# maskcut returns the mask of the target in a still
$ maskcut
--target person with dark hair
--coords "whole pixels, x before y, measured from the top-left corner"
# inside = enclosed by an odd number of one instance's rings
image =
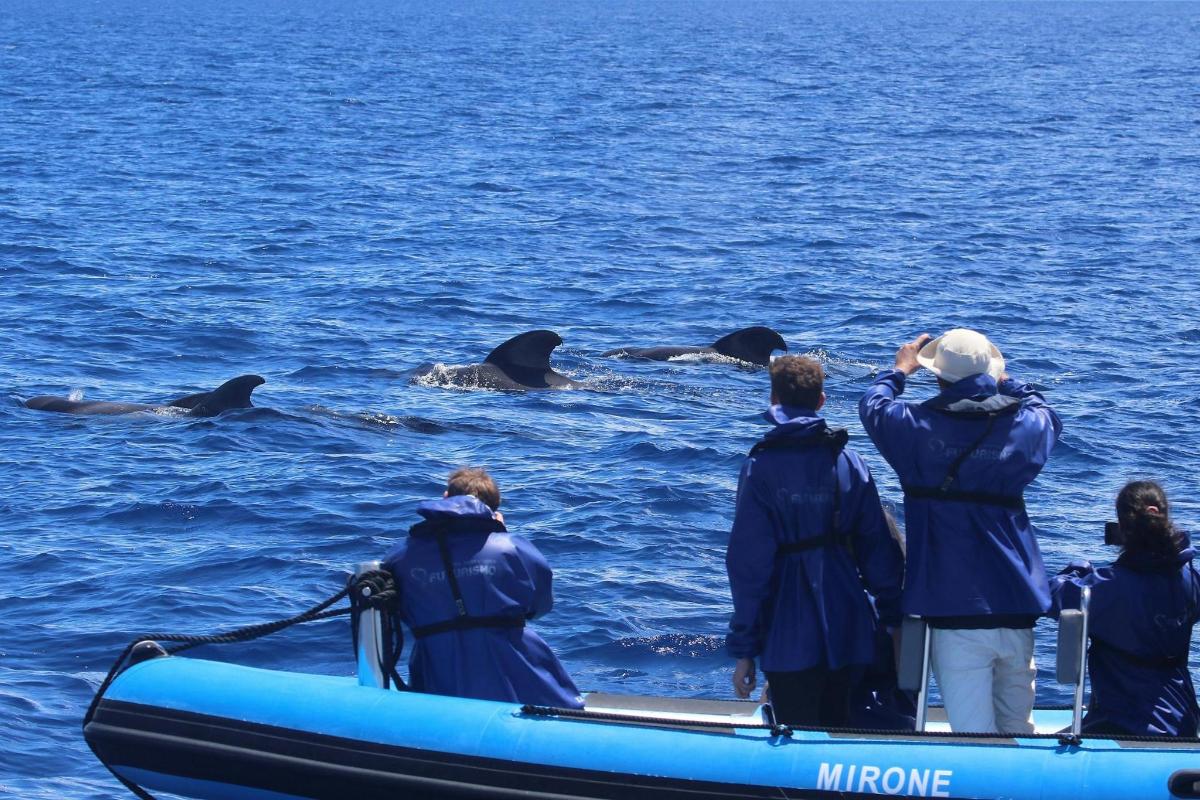
[[[443,498],[422,503],[416,510],[425,519],[410,528],[408,537],[385,556],[383,567],[394,575],[398,591],[396,615],[411,631],[416,641],[409,660],[411,689],[430,693],[509,702],[579,708],[583,705],[580,693],[551,649],[525,622],[548,613],[553,605],[551,569],[539,551],[523,537],[508,533],[498,508],[502,499],[497,485],[484,469],[464,468],[451,474]]]
[[[881,373],[860,400],[860,417],[868,434],[899,477],[904,493],[907,552],[903,613],[924,617],[932,629],[931,664],[953,732],[1032,733],[1035,676],[1033,627],[1050,606],[1047,578],[1033,527],[1026,512],[1023,493],[1044,466],[1061,433],[1061,421],[1037,390],[1008,378],[1000,351],[980,332],[956,328],[933,340],[925,334],[898,348],[894,369]],[[920,404],[901,400],[909,377],[923,365],[937,376],[940,393]]]
[[[1116,499],[1118,541],[1123,540],[1123,550],[1111,566],[1096,568],[1086,561],[1073,562],[1051,581],[1052,614],[1080,607],[1081,587],[1090,587],[1088,668],[1092,691],[1082,729],[1094,733],[1196,737],[1200,713],[1188,666],[1192,630],[1200,615],[1200,577],[1192,563],[1195,554],[1188,537],[1171,523],[1166,495],[1158,483],[1138,480],[1125,485]]]
[[[847,431],[830,429],[818,412],[825,402],[823,368],[813,359],[784,356],[771,363],[771,405],[764,417],[775,426],[751,451],[742,468],[726,561],[734,608],[727,640],[728,651],[737,661],[732,683],[739,697],[749,697],[756,684],[756,658],[769,681],[769,697],[777,720],[791,725],[846,726],[853,696],[867,667],[876,660],[877,619],[866,591],[874,596],[879,619],[885,625],[897,625],[904,564],[900,546],[891,536],[872,476],[862,458],[846,447]]]

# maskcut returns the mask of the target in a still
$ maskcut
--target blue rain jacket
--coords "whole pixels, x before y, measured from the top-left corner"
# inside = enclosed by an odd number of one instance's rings
[[[921,405],[900,401],[906,375],[897,369],[881,373],[860,401],[860,416],[867,432],[905,487],[938,488],[955,460],[986,431],[986,414],[996,412],[994,428],[959,469],[956,489],[1018,498],[1041,470],[1061,434],[1061,420],[1033,387],[1007,379],[999,383],[984,373],[958,381]],[[964,628],[1029,627],[1050,607],[1046,574],[1032,524],[1024,510],[973,502],[905,497],[906,567],[903,612],[929,618],[932,626]]]
[[[1051,581],[1054,616],[1061,610],[1079,608],[1081,586],[1091,588],[1088,666],[1092,689],[1084,727],[1115,728],[1133,735],[1195,736],[1200,719],[1195,692],[1187,664],[1192,629],[1200,614],[1200,579],[1191,563],[1195,553],[1189,545],[1174,558],[1165,559],[1138,553],[1124,552],[1113,565],[1096,569],[1087,561],[1074,562]]]
[[[883,624],[897,624],[904,565],[902,551],[889,532],[874,482],[866,465],[856,453],[844,448],[837,457],[840,525],[837,533],[850,538],[853,550],[838,544],[778,555],[779,546],[829,534],[833,511],[834,461],[832,449],[818,443],[812,447],[764,449],[746,458],[740,477],[735,514],[726,559],[734,609],[727,640],[728,652],[736,658],[759,658],[763,671],[797,671],[821,666],[831,669],[874,662],[876,617],[864,587],[873,594]],[[764,415],[777,426],[766,435],[764,442],[814,443],[826,437],[827,423],[811,409],[773,406]]]
[[[411,629],[456,618],[456,607],[435,534],[445,532],[467,614],[478,617],[507,616],[534,619],[552,610],[552,571],[539,551],[523,537],[509,534],[486,505],[473,496],[456,496],[422,503],[417,510],[426,520],[411,527],[408,537],[385,556],[384,567],[394,575],[399,589],[398,617]],[[410,658],[410,682],[413,690],[461,697],[578,708],[583,706],[580,693],[550,648],[531,628],[492,628],[440,632],[415,641]]]

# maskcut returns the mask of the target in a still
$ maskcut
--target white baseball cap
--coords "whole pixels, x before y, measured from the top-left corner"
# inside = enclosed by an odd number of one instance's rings
[[[968,329],[953,329],[925,344],[917,355],[917,362],[943,380],[953,383],[971,376],[985,373],[998,380],[1005,368],[1005,361],[1000,351],[981,333]]]

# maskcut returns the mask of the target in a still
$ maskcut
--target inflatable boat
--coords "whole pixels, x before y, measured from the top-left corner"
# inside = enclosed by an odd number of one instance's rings
[[[284,800],[292,798],[522,798],[529,800],[668,798],[831,798],[902,797],[1125,800],[1132,798],[1200,798],[1200,741],[1144,737],[1093,738],[1079,733],[1079,708],[1035,711],[1036,733],[1025,736],[952,734],[934,710],[919,709],[918,730],[905,732],[794,729],[774,723],[768,706],[750,702],[637,697],[592,693],[583,709],[559,709],[431,695],[391,689],[377,657],[379,621],[366,614],[357,619],[358,677],[335,677],[268,670],[172,655],[149,643],[103,688],[85,722],[85,738],[96,754],[121,781],[144,798],[149,790],[216,800]]]

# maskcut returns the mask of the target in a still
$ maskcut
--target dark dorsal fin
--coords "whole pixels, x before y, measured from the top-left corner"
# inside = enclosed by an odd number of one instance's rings
[[[523,333],[511,338],[494,349],[484,361],[503,369],[551,371],[550,356],[553,350],[562,344],[562,338],[556,333],[549,330],[536,330]]]
[[[189,408],[194,416],[214,416],[230,409],[252,407],[251,394],[255,388],[265,383],[264,379],[257,375],[243,375],[226,382],[216,389],[205,394],[189,396],[171,404],[173,406]],[[180,402],[188,402],[192,405],[179,406]]]
[[[768,365],[773,351],[778,349],[786,352],[788,348],[780,334],[766,326],[755,326],[742,329],[729,334],[716,341],[711,347],[719,354],[760,365]]]

